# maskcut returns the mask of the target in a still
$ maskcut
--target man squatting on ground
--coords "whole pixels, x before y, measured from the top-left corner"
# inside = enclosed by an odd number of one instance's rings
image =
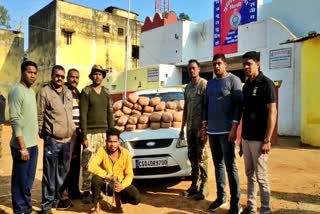
[[[90,160],[88,168],[89,172],[93,174],[92,183],[92,200],[94,204],[95,208],[91,213],[96,214],[100,214],[100,205],[99,201],[101,197],[100,195],[102,191],[109,196],[115,194],[114,196],[116,199],[116,208],[118,211],[121,210],[121,203],[128,203],[136,205],[140,203],[140,194],[136,187],[132,185],[133,176],[132,159],[128,150],[120,146],[119,139],[120,133],[117,129],[113,128],[106,131],[107,138],[105,146],[100,147],[95,157]],[[106,181],[108,183],[106,186]]]

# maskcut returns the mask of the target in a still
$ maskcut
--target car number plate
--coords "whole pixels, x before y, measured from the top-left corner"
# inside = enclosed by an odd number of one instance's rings
[[[168,166],[168,159],[166,158],[160,158],[156,159],[140,159],[136,160],[136,168],[143,168],[160,167],[164,167]]]

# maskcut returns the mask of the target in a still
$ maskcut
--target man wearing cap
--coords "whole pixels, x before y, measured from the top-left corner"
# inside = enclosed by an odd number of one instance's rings
[[[90,194],[91,185],[91,181],[92,175],[88,171],[88,166],[89,160],[93,158],[97,152],[99,148],[105,144],[106,139],[106,135],[105,133],[108,128],[112,128],[114,126],[113,119],[112,107],[111,98],[108,89],[101,85],[103,80],[106,76],[106,70],[103,69],[101,65],[93,65],[89,77],[92,81],[92,84],[84,88],[81,93],[80,98],[80,125],[82,132],[83,141],[82,143],[84,148],[82,154],[82,162],[81,162],[83,170],[82,173],[82,190],[84,191],[83,196],[83,203],[90,203],[91,199]]]

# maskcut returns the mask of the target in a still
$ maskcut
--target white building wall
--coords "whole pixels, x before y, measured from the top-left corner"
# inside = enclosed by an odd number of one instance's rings
[[[183,73],[179,72],[179,68],[174,65],[160,64],[159,70],[159,74],[160,84],[161,86],[163,81],[163,86],[170,87],[177,86],[182,84],[182,74]]]
[[[182,22],[179,22],[157,28],[141,33],[140,40],[140,67],[157,64],[174,64],[181,61],[182,57]]]
[[[297,69],[296,64],[299,64],[300,59],[299,54],[299,49],[296,50],[294,43],[281,45],[280,43],[289,40],[293,38],[291,33],[279,23],[271,19],[263,21],[244,25],[239,27],[239,54],[254,50],[260,52],[261,63],[260,67],[266,76],[273,80],[282,80],[282,84],[279,90],[278,115],[278,134],[283,135],[297,136],[300,135],[300,100],[297,92],[300,91],[300,83],[299,68]],[[270,50],[282,49],[283,48],[292,48],[291,64],[291,68],[270,69],[269,62],[269,56]]]
[[[182,62],[187,62],[191,59],[196,59],[199,61],[203,61],[209,59],[210,60],[213,54],[213,23],[212,19],[202,23],[196,23],[188,21],[183,22],[183,40]]]
[[[306,36],[310,30],[314,30],[320,32],[320,26],[317,20],[319,15],[320,4],[320,0],[307,0],[303,1],[293,0],[272,0],[272,3],[262,5],[259,9],[259,20],[265,20],[269,17],[273,17],[277,19],[290,29],[296,36],[301,37]]]

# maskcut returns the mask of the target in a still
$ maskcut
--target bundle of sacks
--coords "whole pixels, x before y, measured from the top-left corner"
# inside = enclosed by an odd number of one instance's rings
[[[144,129],[149,128],[154,129],[174,127],[175,128],[181,128],[184,104],[184,100],[168,102],[161,101],[161,97],[147,98],[149,97],[139,96],[135,93],[131,93],[126,100],[119,100],[113,104],[113,109],[114,111],[116,128],[120,131],[132,131],[136,129]]]

